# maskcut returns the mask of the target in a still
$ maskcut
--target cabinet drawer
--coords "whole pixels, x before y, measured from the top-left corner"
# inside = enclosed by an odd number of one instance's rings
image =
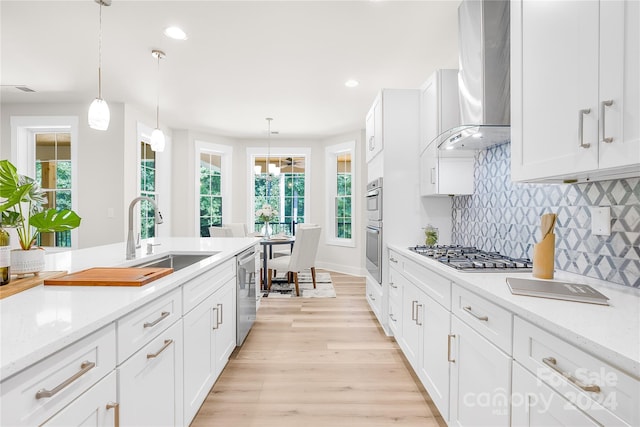
[[[141,307],[118,320],[118,364],[120,364],[129,357],[136,351],[181,317],[182,313],[182,295],[180,289],[175,290]]]
[[[184,313],[188,312],[214,292],[236,274],[236,263],[235,258],[233,258],[194,278],[183,286]]]
[[[512,313],[454,284],[452,292],[453,296],[452,309],[452,313],[462,320],[483,336],[509,355],[512,354]]]
[[[366,295],[370,305],[377,317],[381,320],[382,310],[382,288],[378,283],[367,280],[366,289]]]
[[[388,317],[388,321],[389,327],[393,332],[394,337],[398,340],[402,330],[402,301],[394,301],[390,300],[389,303]]]
[[[389,300],[397,303],[401,305],[402,297],[402,284],[404,279],[401,274],[398,270],[394,268],[389,268]]]
[[[18,374],[1,383],[1,392],[2,408],[0,425],[7,426],[40,425],[45,421],[83,393],[114,369],[116,365],[116,354],[115,349],[116,339],[115,324],[111,324],[35,364]]]
[[[516,316],[514,324],[514,358],[542,381],[561,394],[579,408],[605,425],[640,425],[640,413],[638,403],[640,399],[640,382],[619,370],[598,359],[579,348]],[[616,422],[611,422],[611,414],[620,419]]]
[[[451,284],[450,280],[415,262],[399,256],[398,263],[402,268],[404,275],[415,284],[430,297],[450,311],[451,306]]]

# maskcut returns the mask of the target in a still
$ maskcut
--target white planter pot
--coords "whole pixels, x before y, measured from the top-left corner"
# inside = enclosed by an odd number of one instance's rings
[[[45,250],[40,248],[33,248],[30,250],[15,249],[11,251],[11,274],[16,274],[19,278],[27,274],[37,274],[45,268]]]

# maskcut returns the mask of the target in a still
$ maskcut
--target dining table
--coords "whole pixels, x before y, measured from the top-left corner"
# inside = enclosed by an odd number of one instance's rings
[[[262,264],[262,284],[261,289],[266,291],[268,284],[268,271],[267,267],[269,258],[270,260],[273,256],[273,246],[278,245],[290,245],[292,251],[295,240],[295,237],[291,236],[277,237],[273,237],[273,236],[267,239],[263,238],[259,242],[262,246],[263,263]]]

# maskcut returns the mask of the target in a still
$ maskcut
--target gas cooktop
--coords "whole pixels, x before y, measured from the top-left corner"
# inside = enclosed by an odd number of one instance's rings
[[[456,246],[458,245],[442,246],[439,245],[435,246],[413,246],[408,249],[419,254],[438,261],[448,266],[460,271],[483,272],[502,272],[506,270],[515,270],[524,272],[531,271],[533,265],[530,259],[518,259],[505,256],[497,252],[485,252],[474,247]]]

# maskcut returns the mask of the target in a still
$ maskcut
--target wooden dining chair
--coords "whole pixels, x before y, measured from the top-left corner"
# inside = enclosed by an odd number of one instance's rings
[[[296,238],[291,255],[270,259],[267,263],[268,290],[271,290],[273,274],[277,271],[284,271],[292,274],[295,285],[296,295],[300,297],[298,278],[298,272],[306,269],[310,269],[314,288],[316,288],[316,278],[315,263],[319,242],[321,227],[306,227],[297,229]]]

